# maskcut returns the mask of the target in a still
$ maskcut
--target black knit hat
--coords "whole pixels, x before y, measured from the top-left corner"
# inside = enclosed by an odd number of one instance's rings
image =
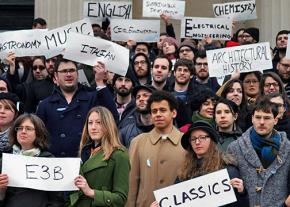
[[[20,101],[18,97],[18,96],[13,93],[7,92],[9,93],[0,93],[0,100],[8,100],[12,101],[15,105],[17,110],[19,111],[19,107]]]
[[[178,54],[180,50],[180,49],[185,46],[189,47],[192,51],[194,54],[198,51],[197,50],[195,46],[192,42],[193,41],[188,40],[184,40],[180,45],[178,49]]]
[[[259,42],[259,29],[254,27],[250,27],[252,28],[248,28],[244,30],[244,33],[248,33],[252,38],[256,40],[256,42]]]
[[[112,85],[114,86],[116,81],[119,77],[125,77],[130,79],[133,85],[134,88],[135,85],[133,75],[133,73],[131,69],[129,67],[125,76],[122,76],[118,74],[114,74],[112,81]]]
[[[191,133],[195,130],[199,129],[203,130],[209,134],[211,140],[215,142],[216,144],[218,141],[220,136],[218,133],[211,124],[203,120],[199,120],[199,121],[194,122],[190,127],[188,131],[183,135],[181,139],[181,143],[182,147],[186,150],[189,150],[190,143],[189,139],[191,135]]]
[[[139,90],[144,89],[152,93],[153,92],[156,90],[152,85],[144,84],[146,85],[139,85],[135,87],[134,88],[132,94],[136,99],[136,96]]]

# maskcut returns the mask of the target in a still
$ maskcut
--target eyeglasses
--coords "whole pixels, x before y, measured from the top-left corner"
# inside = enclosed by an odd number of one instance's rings
[[[18,126],[20,127],[15,127],[15,131],[18,132],[22,132],[24,130],[27,132],[31,132],[35,130],[35,128],[28,126]]]
[[[190,137],[190,142],[196,143],[197,139],[199,142],[203,142],[207,139],[211,137],[207,135],[202,135],[198,137]]]
[[[279,63],[286,69],[290,69],[290,65],[282,63]]]
[[[78,70],[74,68],[68,68],[70,69],[66,69],[58,71],[57,72],[62,74],[66,74],[70,73],[71,74],[76,72]]]
[[[187,52],[191,52],[192,50],[188,48],[184,48],[186,49],[181,49],[180,48],[179,53]]]
[[[33,68],[32,66],[33,71],[36,71],[37,69],[41,70],[41,71],[46,69],[46,67],[42,65],[33,65]]]
[[[272,86],[276,88],[280,86],[279,85],[277,82],[272,82],[274,83],[267,83],[263,86],[266,88],[270,88]]]
[[[247,85],[254,84],[252,85],[259,83],[259,81],[257,80],[248,80],[244,81],[245,84],[249,84]]]
[[[134,64],[135,66],[140,65],[138,64],[145,65],[147,62],[144,60],[140,60],[142,61],[135,61]]]
[[[205,66],[203,67],[208,67],[208,63],[196,63],[195,65],[199,67]]]

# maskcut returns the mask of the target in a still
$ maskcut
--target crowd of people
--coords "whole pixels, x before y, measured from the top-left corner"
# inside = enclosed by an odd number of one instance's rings
[[[80,191],[68,192],[55,192],[13,187],[9,187],[9,175],[0,173],[0,205],[9,207],[28,206],[32,207],[57,206],[87,207],[91,206],[138,207],[156,207],[160,205],[155,199],[153,192],[159,189],[226,168],[237,199],[235,203],[224,205],[245,207],[250,206],[290,206],[290,123],[289,119],[290,77],[290,59],[285,56],[290,31],[282,30],[277,33],[275,46],[272,50],[273,69],[241,73],[237,70],[220,85],[215,77],[210,77],[206,52],[208,50],[259,43],[259,28],[237,28],[230,41],[220,41],[207,38],[200,40],[187,38],[177,39],[169,17],[160,15],[166,26],[166,32],[160,34],[160,39],[157,43],[136,42],[132,40],[125,42],[115,42],[130,49],[130,64],[125,76],[115,74],[101,62],[97,62],[93,68],[64,58],[61,55],[47,59],[43,56],[29,57],[16,57],[12,50],[0,64],[0,147],[1,153],[41,157],[80,157],[82,161],[80,175],[75,178],[74,184]],[[110,41],[110,29],[108,21],[102,25],[92,24],[94,36]],[[33,21],[33,28],[46,28],[45,19],[38,18]],[[90,85],[85,85],[78,82],[79,70],[83,70]]]

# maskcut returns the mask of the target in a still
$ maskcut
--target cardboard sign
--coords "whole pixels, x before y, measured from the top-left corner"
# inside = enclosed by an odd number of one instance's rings
[[[289,59],[290,59],[290,34],[288,34],[288,40],[286,54],[286,58]]]
[[[126,1],[88,1],[84,2],[84,9],[83,11],[84,17],[88,17],[93,22],[97,21],[96,22],[104,20],[107,18],[130,19],[132,18],[132,2]]]
[[[226,204],[232,203],[236,201],[236,197],[232,187],[229,182],[230,180],[227,170],[223,168],[223,170],[218,171],[186,181],[155,191],[154,192],[155,197],[158,202],[160,207],[169,207],[167,206],[176,207],[189,207],[198,206],[211,207],[222,206]]]
[[[200,39],[204,39],[205,37],[209,37],[216,40],[230,40],[231,38],[232,24],[232,20],[225,18],[210,18],[190,17],[185,17],[182,19],[181,26],[181,37],[183,38],[190,37],[188,38]]]
[[[240,73],[247,72],[256,71],[260,71],[273,68],[269,42],[264,43],[252,44],[240,46],[206,51],[210,77],[218,77],[228,75],[233,73],[236,69],[240,69]]]
[[[129,65],[129,50],[126,48],[112,42],[108,41],[95,37],[93,37],[76,33],[71,33],[68,39],[68,42],[66,46],[66,50],[64,52],[64,58],[79,62],[85,64],[92,66],[96,65],[97,61],[101,61],[105,64],[106,68],[112,72],[125,76]]]
[[[170,16],[171,19],[181,19],[184,17],[185,5],[185,1],[169,0],[143,0],[143,17],[155,17],[160,18],[160,15],[163,14]]]
[[[231,18],[235,21],[241,21],[245,20],[256,19],[257,18],[256,9],[256,2],[253,0],[249,1],[233,2],[221,4],[213,4],[213,10],[215,17],[227,17]]]
[[[156,42],[159,40],[160,32],[160,20],[128,20],[112,19],[111,22],[111,37],[113,41],[124,41],[133,40],[137,42]]]
[[[8,175],[9,181],[8,186],[15,187],[21,187],[34,189],[48,191],[66,191],[79,190],[74,184],[74,179],[79,175],[80,165],[81,160],[78,158],[57,158],[35,157],[26,156],[20,155],[16,155],[3,153],[2,164],[2,173]]]
[[[42,46],[42,50],[46,52],[45,53],[46,58],[50,58],[57,55],[61,54],[64,49],[67,42],[69,36],[71,32],[75,32],[80,33],[85,35],[89,35],[93,36],[93,31],[89,19],[84,19],[79,21],[78,21],[46,32],[41,38]]]
[[[4,59],[10,51],[15,53],[16,58],[17,57],[28,56],[35,56],[44,55],[44,51],[40,50],[41,45],[41,41],[39,38],[43,33],[47,31],[48,30],[43,30],[39,29],[35,30],[29,29],[31,30],[24,30],[5,32],[0,33],[0,59]]]

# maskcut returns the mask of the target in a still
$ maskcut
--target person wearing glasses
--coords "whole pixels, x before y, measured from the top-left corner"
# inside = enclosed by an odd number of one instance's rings
[[[151,84],[151,77],[150,68],[151,66],[150,61],[147,55],[143,53],[139,53],[135,55],[134,55],[131,61],[131,68],[133,72],[134,76],[134,84],[135,86],[140,85]]]
[[[210,88],[213,92],[216,92],[220,87],[220,86],[217,81],[216,77],[209,77],[208,60],[207,62],[206,52],[204,51],[199,51],[196,53],[195,60],[195,78],[192,79],[194,85],[197,85],[197,87],[200,85]]]
[[[35,115],[31,114],[23,114],[16,119],[10,130],[9,135],[9,141],[12,147],[10,153],[17,155],[21,155],[37,157],[53,157],[53,155],[47,151],[48,143],[48,133],[42,120]],[[44,206],[62,207],[64,206],[63,197],[61,192],[44,191],[26,188],[8,187],[7,186],[9,182],[9,175],[0,173],[0,205],[7,207],[21,207],[25,206],[34,207],[46,207]]]
[[[230,183],[233,187],[237,198],[237,202],[230,204],[224,206],[236,207],[241,206],[245,207],[249,206],[247,190],[245,188],[234,159],[234,158],[227,154],[221,151],[218,146],[219,135],[217,131],[206,121],[201,120],[193,123],[187,132],[182,136],[181,143],[182,146],[186,151],[185,159],[179,173],[176,183],[182,182],[200,176],[219,170],[226,168],[228,171],[230,179]]]
[[[117,121],[119,116],[112,96],[109,90],[105,85],[104,81],[106,73],[104,64],[100,62],[94,67],[97,90],[90,91],[84,86],[78,83],[78,75],[77,66],[75,62],[59,57],[56,63],[54,75],[58,86],[54,90],[52,94],[41,102],[38,106],[36,113],[44,122],[50,134],[50,146],[49,151],[57,157],[75,157],[78,155],[79,145],[82,129],[85,122],[86,114],[92,107],[100,105],[106,107],[110,110]]]
[[[240,76],[240,80],[242,81],[245,94],[247,103],[249,105],[254,104],[259,95],[259,85],[261,77],[261,72],[259,71],[255,71],[253,72],[241,73]]]
[[[51,95],[52,91],[53,91],[54,85],[52,78],[48,75],[48,72],[46,68],[46,58],[43,56],[37,56],[32,59],[32,69],[33,77],[34,77],[32,81],[27,83],[27,82],[19,84],[15,80],[16,77],[11,66],[9,71],[10,75],[8,76],[7,77],[12,86],[12,92],[16,93],[20,99],[24,104],[24,111],[30,113],[35,113],[37,106],[39,103],[41,101],[50,95]]]
[[[289,100],[290,98],[290,86],[289,82],[290,78],[290,59],[283,56],[277,64],[276,69],[277,69],[277,73],[280,77],[283,83],[283,85],[287,94]]]

